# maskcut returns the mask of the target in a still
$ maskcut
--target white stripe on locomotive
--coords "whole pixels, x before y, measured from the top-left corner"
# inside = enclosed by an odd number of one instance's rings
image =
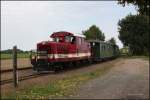
[[[71,58],[84,57],[91,56],[91,53],[89,52],[87,53],[78,53],[64,54],[49,54],[48,53],[48,58],[52,59],[53,58],[57,59],[58,58]],[[44,59],[47,58],[47,56],[39,56],[36,58],[40,59]]]

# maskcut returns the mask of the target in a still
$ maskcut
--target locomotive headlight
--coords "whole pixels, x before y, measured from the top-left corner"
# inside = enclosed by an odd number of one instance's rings
[[[93,41],[93,46],[95,46],[95,43]]]
[[[37,56],[37,59],[41,58],[39,57],[41,56]]]
[[[35,56],[32,56],[32,59],[35,59]]]

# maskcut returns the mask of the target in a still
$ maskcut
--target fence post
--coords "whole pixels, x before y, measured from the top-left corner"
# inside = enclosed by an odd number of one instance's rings
[[[30,52],[30,62],[32,58],[32,49]]]
[[[14,87],[17,87],[18,85],[18,81],[17,68],[17,46],[14,46],[13,49],[13,79]]]

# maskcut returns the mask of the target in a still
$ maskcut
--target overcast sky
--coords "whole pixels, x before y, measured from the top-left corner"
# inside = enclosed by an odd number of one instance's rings
[[[137,12],[134,6],[130,5],[125,7],[121,7],[123,6],[117,4],[117,1],[60,1],[7,1],[1,1],[1,48],[2,50],[12,48],[13,45],[17,45],[18,48],[24,50],[28,50],[35,49],[36,47],[36,43],[44,40],[48,40],[51,33],[58,31],[68,31],[74,33],[81,33],[83,29],[84,30],[88,29],[90,26],[94,24],[98,26],[105,34],[106,40],[110,39],[111,37],[115,37],[116,40],[119,47],[122,47],[122,44],[118,38],[118,28],[117,24],[119,20],[123,18],[129,14],[136,14]]]

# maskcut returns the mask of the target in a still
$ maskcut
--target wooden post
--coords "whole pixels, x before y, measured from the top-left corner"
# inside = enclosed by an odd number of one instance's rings
[[[33,53],[31,49],[30,54],[30,61],[32,59]]]
[[[14,87],[17,87],[18,85],[18,81],[17,68],[17,46],[14,46],[13,49],[13,77]]]

